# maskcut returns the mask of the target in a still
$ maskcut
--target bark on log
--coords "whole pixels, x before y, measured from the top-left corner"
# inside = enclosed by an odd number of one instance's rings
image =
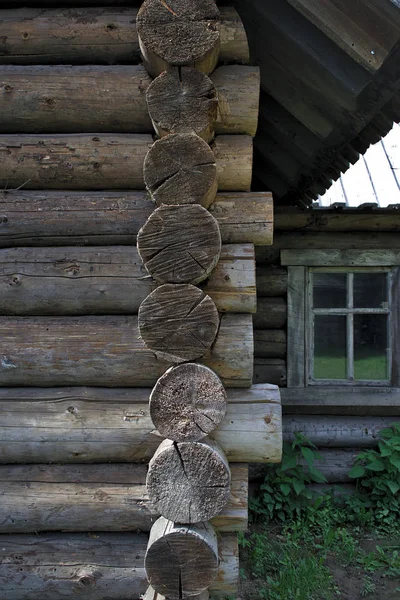
[[[219,261],[221,250],[221,237],[217,220],[203,206],[196,205],[181,205],[161,206],[154,211],[139,232],[137,239],[137,246],[139,254],[148,273],[159,283],[182,284],[197,284],[205,280],[211,273]]]
[[[43,6],[52,4],[42,0],[39,9],[30,8],[2,10],[0,24],[0,64],[69,64],[132,64],[140,61],[140,52],[136,26],[137,8],[131,8],[133,2],[124,2],[130,6],[117,9],[117,3],[105,0],[91,3],[93,8],[88,7],[72,10],[64,8],[43,9]],[[236,10],[232,7],[222,6],[220,10],[220,47],[219,62],[245,64],[249,63],[249,50],[246,33],[242,22]],[[63,7],[67,6],[69,2],[63,1]],[[108,7],[101,9],[100,4]],[[23,3],[26,7],[28,2]]]
[[[90,249],[82,247],[13,248],[0,250],[0,315],[62,315],[107,314],[137,314],[140,304],[157,286],[156,282],[147,276],[135,247],[113,246]],[[250,244],[222,246],[221,257],[215,269],[202,288],[214,301],[219,312],[247,313],[256,311],[256,296],[254,246]]]
[[[134,65],[92,66],[6,66],[0,66],[0,82],[3,92],[0,98],[0,130],[4,133],[75,133],[94,132],[121,133],[125,132],[152,133],[153,129],[146,103],[146,93],[152,81],[143,66]],[[222,86],[223,96],[230,104],[224,108],[224,114],[232,113],[237,116],[234,122],[229,118],[220,120],[217,130],[220,134],[240,133],[252,135],[256,127],[254,104],[245,99],[249,91],[242,88],[237,89],[240,79],[248,80],[254,72],[254,67],[232,65],[223,68],[222,74],[217,68],[213,77],[218,77],[218,84]],[[212,105],[216,111],[212,113],[212,120],[216,121],[217,101],[205,99],[205,106]],[[208,92],[215,88],[209,81]],[[187,72],[191,69],[182,69],[182,78]],[[75,98],[77,102],[71,102],[71,98]]]
[[[287,296],[287,287],[288,277],[287,268],[272,267],[258,266],[256,275],[257,279],[257,295],[260,297],[272,297]]]
[[[217,172],[214,154],[208,144],[199,136],[192,134],[173,134],[156,141],[146,156],[144,164],[144,179],[146,187],[157,206],[172,204],[200,204],[207,209],[215,199],[218,187]]]
[[[218,102],[216,89],[209,77],[192,68],[183,67],[171,69],[162,73],[151,83],[146,92],[146,98],[148,110],[154,129],[160,137],[175,133],[195,133],[209,143],[214,136],[214,124],[217,119]]]
[[[28,384],[39,387],[74,385],[117,387],[152,386],[172,363],[157,359],[153,351],[147,349],[139,335],[137,317],[111,316],[103,317],[0,317],[0,386],[19,386]],[[250,315],[233,315],[227,314],[222,316],[218,337],[212,348],[201,361],[215,371],[226,387],[247,387],[251,385],[253,365],[253,335]]]
[[[220,16],[219,11],[214,0],[171,0],[168,5],[161,3],[156,0],[145,0],[139,10],[137,17],[137,29],[141,51],[146,69],[154,78],[172,66],[189,66],[207,74],[211,73],[215,68],[218,62],[220,42]]]
[[[152,420],[158,432],[164,437],[177,442],[186,441],[198,441],[214,431],[225,417],[227,405],[227,395],[221,382],[214,372],[203,365],[188,363],[171,368],[158,380],[150,395],[150,412]]]
[[[5,190],[34,189],[85,190],[114,189],[139,190],[144,189],[143,169],[144,159],[153,142],[151,135],[121,134],[109,134],[45,135],[27,135],[0,135],[0,187]],[[213,146],[217,164],[218,186],[219,191],[249,191],[251,186],[252,166],[252,139],[247,136],[218,136]]]
[[[143,600],[168,600],[153,589],[150,585],[142,599]],[[209,600],[210,596],[208,590],[205,590],[202,594],[191,597],[190,600]]]
[[[285,387],[287,383],[287,374],[286,361],[278,358],[260,358],[256,357],[254,361],[254,370],[253,383],[258,384],[265,383],[269,383],[277,385],[281,387]]]
[[[78,596],[84,600],[138,600],[148,587],[143,564],[148,538],[145,534],[122,533],[118,534],[98,533],[89,536],[84,534],[50,534],[40,535],[9,535],[0,537],[0,574],[4,596],[9,600],[63,600]],[[210,590],[213,597],[225,598],[231,595],[237,596],[239,566],[238,545],[236,535],[224,534],[219,539],[220,564],[217,577]]]
[[[214,127],[217,134],[224,133],[228,130],[233,134],[240,134],[245,133],[255,137],[258,124],[261,77],[259,67],[247,67],[245,73],[242,66],[236,65],[234,66],[226,66],[218,68],[210,77],[217,90],[218,100],[218,117]]]
[[[358,447],[372,447],[376,445],[379,440],[379,431],[384,428],[390,426],[397,421],[397,417],[357,417],[321,416],[309,415],[305,416],[295,415],[288,415],[284,417],[283,428],[283,433],[285,441],[293,441],[295,432],[303,433],[311,442],[317,446],[326,447],[347,447],[351,448]]]
[[[219,559],[218,552],[218,540],[214,529],[208,523],[199,523],[195,525],[177,525],[161,516],[152,527],[145,559],[145,570],[150,585],[160,593],[172,600],[178,600],[200,594],[210,586],[217,576]]]
[[[253,316],[254,328],[259,330],[274,329],[284,329],[287,321],[287,303],[285,299],[281,298],[258,298],[257,307],[257,313]]]
[[[256,358],[285,358],[287,353],[287,349],[286,332],[282,330],[255,330],[254,335],[254,340],[255,346],[254,353]]]
[[[214,344],[220,324],[218,312],[214,302],[197,287],[190,285],[179,285],[165,284],[153,291],[141,304],[138,315],[138,325],[141,338],[148,348],[162,360],[177,363],[194,360],[204,356]]]
[[[0,527],[0,533],[30,533],[46,531],[83,532],[97,531],[100,522],[102,531],[118,532],[125,531],[135,531],[148,532],[155,521],[160,515],[150,503],[146,487],[147,465],[129,464],[63,465],[47,465],[0,466],[0,482],[1,496],[0,513],[2,517]],[[248,511],[248,465],[233,464],[231,491],[229,498],[221,513],[211,521],[219,532],[245,531],[247,527]]]
[[[93,388],[57,388],[53,389],[23,388],[0,388],[0,463],[43,463],[47,462],[64,463],[148,462],[163,438],[155,431],[151,418],[148,400],[151,390],[136,388],[115,389]],[[222,446],[230,462],[279,462],[281,458],[282,434],[282,419],[279,389],[275,386],[257,385],[248,390],[227,390],[228,402],[226,418],[210,436]]]
[[[221,447],[211,440],[203,440],[195,442],[175,442],[167,439],[162,442],[150,462],[146,482],[147,489],[150,501],[156,512],[175,523],[198,523],[202,521],[208,521],[220,513],[228,501],[230,495],[231,475],[228,463]]]

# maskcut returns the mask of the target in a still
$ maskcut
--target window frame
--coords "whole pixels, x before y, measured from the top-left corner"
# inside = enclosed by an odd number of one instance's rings
[[[387,389],[400,387],[400,314],[400,249],[360,250],[314,250],[281,250],[281,265],[288,267],[288,308],[287,341],[287,388],[296,388],[340,388],[344,390],[366,388]],[[390,364],[391,378],[386,381],[362,381],[316,380],[311,384],[309,380],[309,340],[310,330],[309,321],[311,316],[309,302],[309,269],[327,269],[334,268],[345,270],[366,270],[377,271],[383,268],[391,272],[391,286],[390,290],[391,306],[389,330]]]

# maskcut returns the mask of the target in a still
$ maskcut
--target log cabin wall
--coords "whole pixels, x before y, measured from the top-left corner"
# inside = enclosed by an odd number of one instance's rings
[[[92,599],[162,598],[158,592],[146,586],[150,574],[155,588],[166,590],[170,600],[210,586],[211,598],[237,594],[239,563],[236,531],[246,531],[248,512],[248,462],[280,462],[282,435],[279,388],[269,384],[252,386],[253,364],[252,314],[256,312],[255,244],[272,244],[273,216],[271,193],[251,193],[253,137],[257,128],[260,78],[258,68],[249,65],[248,37],[234,8],[221,6],[220,38],[205,62],[160,73],[160,62],[149,49],[148,31],[139,38],[146,66],[139,65],[138,9],[124,7],[100,8],[101,2],[74,2],[72,10],[44,0],[36,8],[0,9],[1,48],[0,53],[0,214],[0,404],[1,575],[7,600],[74,598]],[[191,429],[167,418],[159,408],[174,375],[180,369],[190,398],[198,375],[209,392]],[[171,329],[164,344],[152,324],[152,312],[165,302],[184,313],[191,343]],[[186,470],[194,455],[198,456],[192,477],[203,474],[205,484],[216,474],[226,485],[204,486],[203,502],[179,501],[173,490],[189,485]],[[179,570],[172,556],[165,574],[168,536],[182,546],[185,557]],[[170,364],[196,359],[194,373],[187,364],[169,371]],[[213,0],[198,5],[216,10]],[[197,562],[186,558],[193,550]],[[170,414],[184,410],[177,404]],[[210,440],[198,440],[209,432]],[[197,561],[201,549],[205,561]]]
[[[272,247],[256,247],[257,267],[257,293],[258,309],[253,318],[255,345],[255,359],[254,382],[268,381],[281,387],[284,440],[292,440],[295,432],[302,432],[318,447],[323,459],[316,462],[330,483],[347,483],[351,481],[348,474],[356,455],[362,448],[371,447],[377,444],[379,430],[400,421],[400,390],[395,380],[391,386],[351,388],[326,387],[322,392],[320,386],[316,389],[310,386],[301,389],[288,386],[287,378],[288,364],[287,330],[288,278],[288,266],[282,266],[282,250],[298,252],[307,250],[317,254],[325,250],[334,250],[345,255],[347,250],[354,253],[367,251],[377,258],[390,247],[392,254],[397,254],[400,248],[399,230],[400,226],[399,212],[396,208],[380,209],[369,208],[349,209],[316,209],[306,211],[288,207],[277,207],[275,211],[274,241]],[[263,469],[255,465],[251,469],[251,478],[262,477]]]

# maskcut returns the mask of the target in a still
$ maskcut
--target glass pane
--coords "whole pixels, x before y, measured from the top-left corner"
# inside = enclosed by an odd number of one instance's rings
[[[387,353],[388,339],[387,315],[373,315],[354,315],[354,375],[356,380],[388,380],[388,360]]]
[[[347,379],[346,343],[346,317],[333,315],[316,315],[315,320],[314,343],[314,379]]]
[[[314,308],[347,308],[347,275],[344,273],[333,273],[313,272],[313,302]]]
[[[387,273],[370,273],[354,273],[354,308],[387,308]]]

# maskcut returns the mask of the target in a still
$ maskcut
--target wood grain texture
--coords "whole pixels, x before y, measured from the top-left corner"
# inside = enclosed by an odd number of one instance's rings
[[[189,205],[168,205],[159,207],[154,211],[138,233],[137,246],[139,254],[148,273],[159,283],[198,284],[209,276],[217,264],[221,253],[221,238],[217,221],[206,209],[197,204]]]
[[[113,64],[136,63],[140,61],[140,51],[136,25],[137,9],[130,6],[118,7],[116,2],[92,2],[92,7],[69,9],[65,7],[69,2],[64,2],[64,8],[45,9],[46,1],[42,0],[40,8],[2,9],[0,25],[0,39],[4,41],[0,46],[0,64],[7,64],[76,64]],[[224,63],[248,64],[249,60],[249,50],[246,33],[242,22],[234,7],[222,6],[220,10],[220,43],[219,62]]]
[[[144,159],[154,140],[149,135],[129,134],[24,135],[0,135],[0,186],[6,190],[34,189],[44,190],[86,190],[97,190],[112,189],[139,190],[144,189],[143,168]],[[249,136],[218,136],[213,146],[217,164],[218,187],[220,191],[250,192],[252,169],[252,142]],[[127,191],[119,193],[125,197]],[[270,237],[271,233],[266,222],[267,229]]]
[[[63,600],[74,597],[78,594],[84,600],[138,600],[146,591],[148,584],[143,566],[148,539],[148,535],[133,533],[97,533],[89,535],[85,534],[51,533],[40,535],[32,535],[20,534],[1,536],[0,553],[0,575],[3,581],[3,592],[9,600],[35,600],[39,597],[45,600]],[[222,598],[237,593],[239,570],[238,546],[236,535],[224,534],[219,538],[220,563],[217,577],[210,588],[213,597]]]
[[[306,320],[306,288],[307,274],[304,266],[288,267],[287,320],[288,325],[287,332],[287,383],[289,388],[304,388],[306,379],[306,330],[305,326]]]
[[[258,298],[257,305],[257,313],[253,316],[254,328],[258,330],[271,329],[281,329],[285,328],[287,321],[287,303],[285,298]]]
[[[220,39],[220,15],[214,0],[170,0],[168,4],[154,0],[145,0],[139,10],[137,17],[137,29],[141,51],[146,68],[151,75],[155,77],[172,66],[190,66],[207,74],[214,70],[218,62]]]
[[[26,385],[28,381],[32,386],[85,385],[119,387],[152,386],[172,363],[158,359],[154,353],[146,347],[139,334],[137,317],[122,316],[92,317],[0,317],[0,386]],[[249,387],[252,379],[253,335],[250,315],[226,315],[222,316],[217,340],[201,361],[215,371],[226,387]]]
[[[143,600],[168,600],[165,598],[166,597],[161,595],[157,592],[150,586],[149,587],[146,591],[145,595],[143,596]],[[205,590],[202,594],[194,596],[191,597],[191,600],[209,600],[210,596],[208,590]]]
[[[146,487],[147,466],[134,464],[56,465],[43,465],[0,466],[1,525],[0,533],[30,533],[46,531],[87,532],[97,531],[100,521],[102,531],[118,532],[125,531],[148,532],[159,515],[150,501]],[[245,531],[247,527],[248,509],[248,465],[233,464],[231,468],[232,478],[230,494],[226,504],[212,522],[219,532]]]
[[[92,249],[72,246],[66,247],[22,248],[0,249],[0,315],[73,315],[96,314],[137,314],[141,303],[158,285],[147,273],[135,247],[117,246],[100,246]],[[202,288],[214,301],[219,311],[241,313],[256,312],[255,258],[253,244],[222,246],[220,261]]]
[[[285,209],[277,209],[275,213],[276,227],[278,231],[296,231],[304,233],[319,232],[327,233],[332,232],[349,232],[353,234],[357,232],[396,232],[400,231],[400,215],[398,210],[394,209],[360,211],[356,209],[335,210],[331,209],[312,211],[307,211],[285,207]]]
[[[214,529],[208,523],[199,523],[195,525],[178,525],[161,517],[152,527],[145,559],[145,571],[150,584],[155,589],[172,600],[177,600],[199,594],[206,590],[215,579],[218,571],[218,540]]]
[[[193,360],[204,356],[214,343],[218,332],[220,322],[218,312],[214,302],[197,287],[190,285],[182,285],[164,284],[152,292],[141,304],[138,315],[138,324],[140,335],[147,348],[153,352],[160,359],[177,363]]]
[[[287,338],[285,330],[273,329],[269,330],[254,330],[255,353],[255,357],[260,358],[285,358],[287,353]]]
[[[147,154],[144,164],[144,178],[146,187],[157,206],[172,204],[200,204],[206,208],[214,201],[218,187],[217,172],[214,154],[207,143],[201,138],[194,134],[172,134],[157,140]]]
[[[149,464],[146,485],[150,501],[155,511],[175,523],[198,523],[202,521],[208,521],[220,513],[228,501],[230,495],[231,475],[227,459],[222,449],[215,441],[206,439],[194,442],[175,442],[166,438],[157,449]]]
[[[225,416],[227,405],[227,397],[224,387],[215,373],[203,365],[189,363],[170,368],[157,382],[150,395],[150,414],[155,427],[162,436],[174,441],[197,441],[209,434],[221,423]]]
[[[0,388],[0,463],[43,463],[50,462],[63,463],[148,462],[162,440],[150,418],[149,397],[152,389],[142,388],[38,388]],[[223,448],[230,462],[280,462],[282,439],[282,419],[279,389],[275,386],[257,385],[247,390],[227,389],[228,401],[226,418],[211,435]]]
[[[335,249],[326,250],[322,249],[317,253],[313,250],[304,249],[300,251],[282,250],[281,255],[281,265],[323,266],[344,266],[348,267],[357,266],[400,266],[400,250],[396,248],[389,248],[383,248],[370,250],[366,249],[343,249],[339,250]]]
[[[260,265],[257,268],[256,279],[257,277],[257,294],[261,297],[274,297],[287,296],[288,280],[287,268],[271,267]]]
[[[269,383],[277,385],[281,387],[286,387],[287,383],[287,361],[279,358],[263,358],[255,357],[254,362],[254,375],[253,380],[254,384]]]
[[[210,78],[193,68],[184,67],[170,69],[160,74],[149,86],[146,93],[148,111],[156,132],[160,137],[173,133],[194,133],[201,137],[208,143],[214,136],[214,124],[217,118],[218,99],[216,90]]]

